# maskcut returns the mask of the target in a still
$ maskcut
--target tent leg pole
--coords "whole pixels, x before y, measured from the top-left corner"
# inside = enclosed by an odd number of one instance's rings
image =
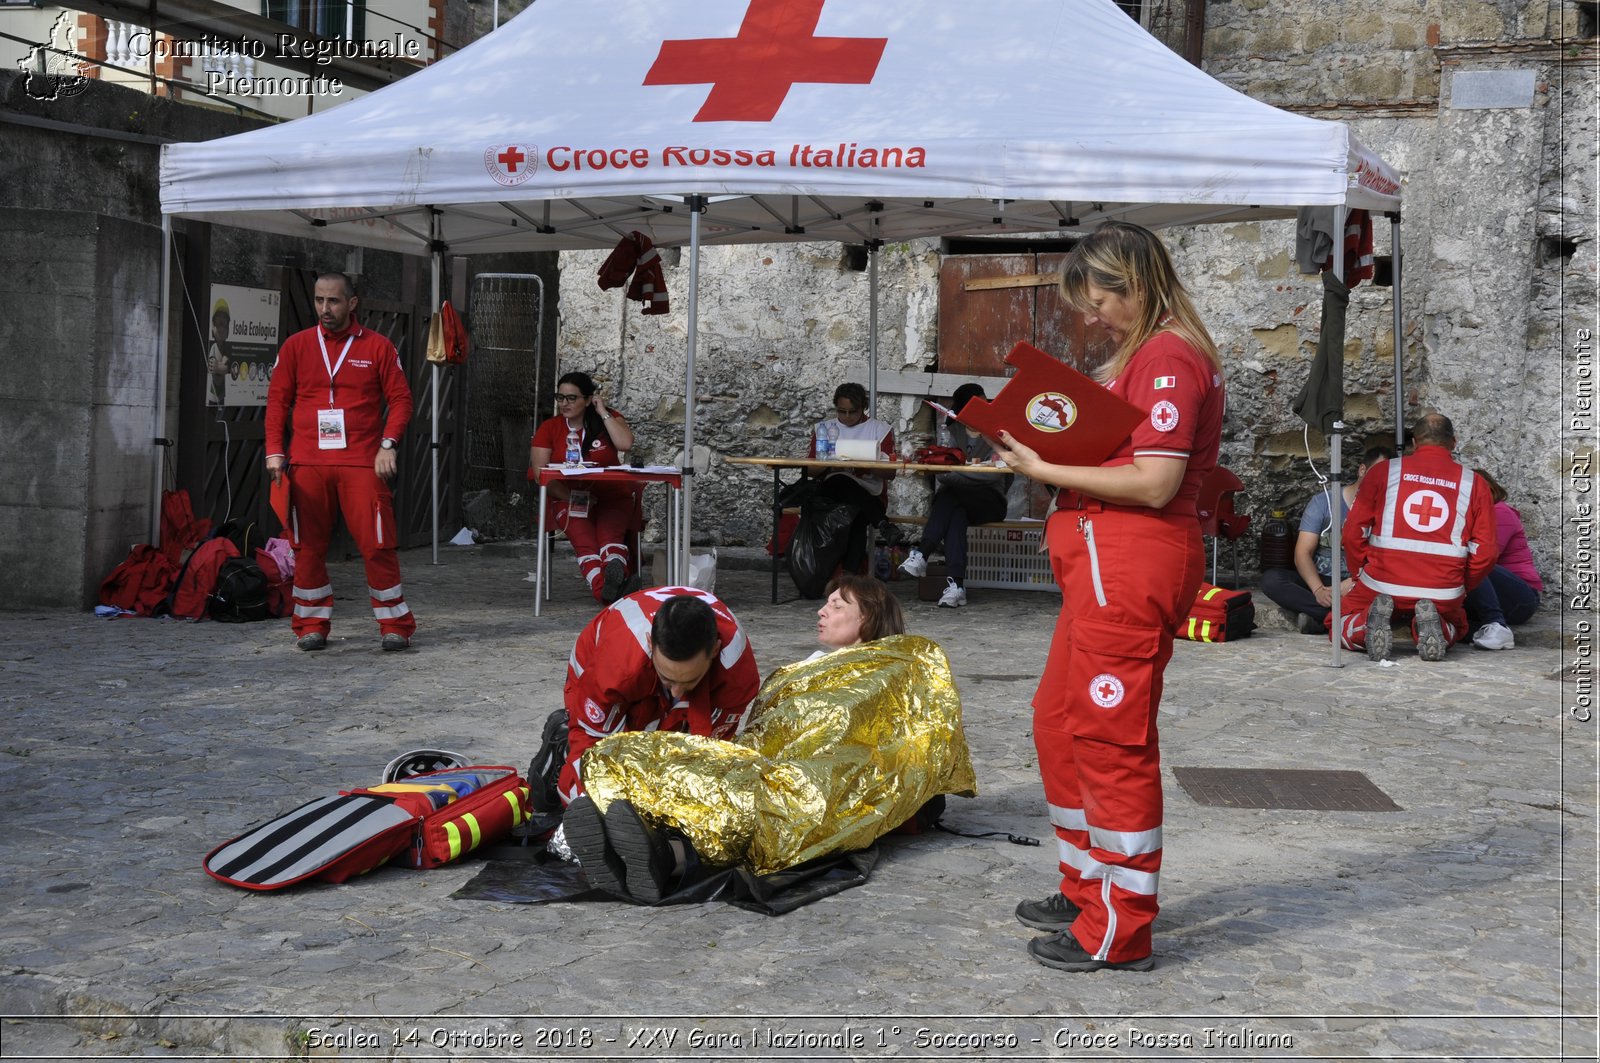
[[[1404,405],[1404,379],[1402,338],[1402,289],[1403,263],[1400,213],[1390,213],[1392,276],[1392,343],[1394,354],[1394,390],[1396,407],[1394,433],[1396,455],[1402,454],[1404,445],[1403,409]]]
[[[166,408],[167,370],[170,342],[170,299],[171,265],[173,236],[171,216],[164,214],[162,220],[162,235],[163,249],[161,273],[160,318],[158,347],[156,363],[152,441],[153,464],[152,477],[152,503],[150,519],[150,544],[160,546],[162,500],[166,435]]]
[[[877,401],[878,348],[879,330],[878,324],[879,302],[879,247],[875,241],[868,247],[869,263],[869,336],[868,359],[869,415],[875,417],[879,416]]]
[[[680,579],[687,581],[690,573],[691,539],[695,468],[694,445],[694,423],[696,408],[695,358],[697,345],[698,295],[701,214],[705,208],[704,197],[693,195],[690,199],[690,281],[688,305],[682,492],[680,497],[681,517],[678,523],[679,542],[671,545],[678,549]]]
[[[1341,624],[1342,556],[1341,540],[1343,521],[1342,446],[1345,423],[1337,420],[1333,426],[1334,430],[1329,439],[1330,473],[1332,492],[1330,544],[1331,554],[1331,582],[1332,600],[1328,622],[1332,650],[1331,667],[1342,668],[1340,628]]]
[[[439,401],[440,369],[436,363],[430,366],[430,445],[431,528],[432,532],[432,564],[439,565]],[[440,246],[440,214],[436,211],[432,215],[431,298],[430,313],[437,313],[442,301],[442,252]]]

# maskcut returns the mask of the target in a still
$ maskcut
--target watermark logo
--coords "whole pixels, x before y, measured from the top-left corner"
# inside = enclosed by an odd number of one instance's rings
[[[71,57],[73,26],[77,12],[67,11],[60,14],[53,25],[48,42],[33,47],[18,64],[26,73],[24,88],[27,94],[34,99],[53,101],[71,98],[87,90],[90,79],[79,72],[77,62]]]
[[[536,145],[516,144],[500,144],[491,146],[484,152],[484,163],[489,174],[497,183],[507,186],[517,186],[529,180],[538,169],[538,149]]]

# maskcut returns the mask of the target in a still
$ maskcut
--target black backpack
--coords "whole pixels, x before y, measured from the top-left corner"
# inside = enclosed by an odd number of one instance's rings
[[[207,611],[212,619],[221,622],[245,622],[269,619],[272,615],[267,602],[268,580],[253,558],[241,556],[229,558],[219,570],[216,585],[207,602]]]

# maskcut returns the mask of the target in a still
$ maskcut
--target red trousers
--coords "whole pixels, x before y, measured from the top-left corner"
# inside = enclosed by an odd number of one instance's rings
[[[1057,512],[1047,524],[1047,539],[1063,602],[1035,703],[1034,734],[1050,817],[1057,837],[1062,894],[1082,911],[1070,930],[1086,952],[1112,963],[1140,959],[1151,954],[1151,925],[1155,917],[1162,852],[1163,800],[1156,716],[1176,627],[1193,603],[1204,571],[1198,523],[1193,517],[1163,517],[1108,508]]]
[[[333,592],[325,562],[337,514],[341,514],[363,557],[371,605],[382,634],[397,633],[410,638],[416,627],[415,618],[405,603],[396,548],[397,534],[391,491],[370,466],[299,466],[292,467],[290,532],[295,551],[292,627],[296,637],[313,632],[328,633],[332,622]]]
[[[1343,647],[1350,650],[1363,650],[1366,644],[1367,611],[1378,592],[1357,580],[1350,593],[1341,597],[1339,630]],[[1441,620],[1441,626],[1448,647],[1462,640],[1469,630],[1463,598],[1450,601],[1435,601]],[[1414,640],[1416,635],[1414,612],[1418,598],[1394,597],[1395,608],[1391,619],[1412,619],[1411,629]]]
[[[615,558],[631,566],[630,554],[626,544],[627,532],[636,526],[635,516],[639,502],[639,488],[629,484],[584,484],[580,480],[571,485],[574,491],[587,490],[590,495],[587,516],[571,515],[569,499],[551,499],[551,512],[553,526],[563,531],[573,546],[581,572],[597,602],[601,597],[605,565]]]

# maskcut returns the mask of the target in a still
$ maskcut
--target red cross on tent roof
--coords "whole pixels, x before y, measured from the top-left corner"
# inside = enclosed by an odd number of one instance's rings
[[[509,173],[516,173],[519,166],[526,158],[525,154],[514,145],[508,147],[497,156],[498,161],[504,165]]]
[[[751,0],[736,37],[664,41],[643,85],[712,84],[712,88],[694,121],[771,121],[776,115],[791,87],[798,83],[870,84],[887,43],[887,38],[817,37],[815,32],[825,0]]]

